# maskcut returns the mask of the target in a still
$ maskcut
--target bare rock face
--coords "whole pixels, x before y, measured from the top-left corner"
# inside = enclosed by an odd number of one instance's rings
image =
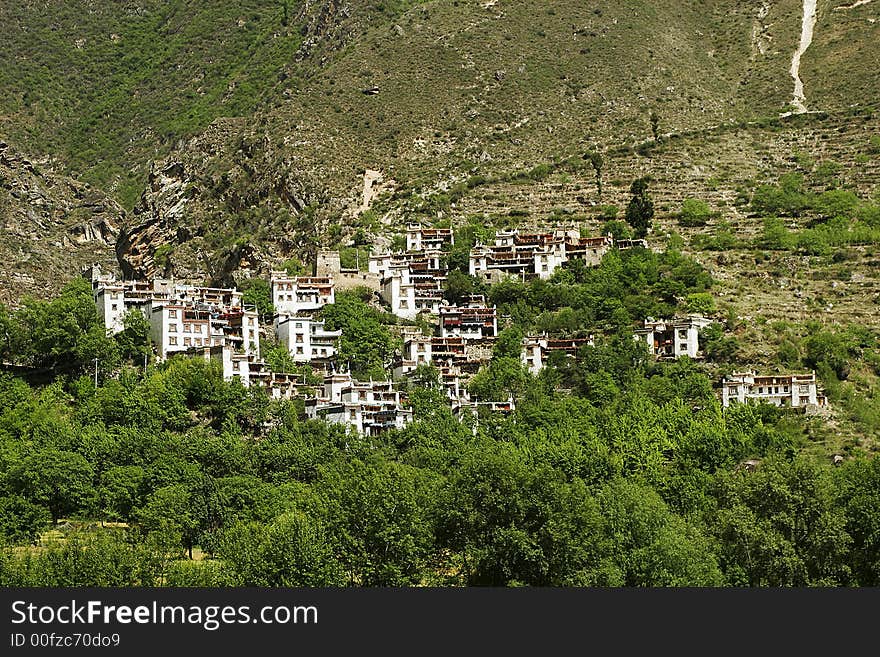
[[[89,264],[98,263],[107,269],[114,269],[113,248],[125,213],[120,206],[100,191],[46,169],[18,153],[4,141],[0,141],[0,302],[16,306],[23,296],[50,297]]]
[[[341,211],[323,189],[322,182],[293,156],[286,158],[263,131],[245,131],[235,119],[215,121],[205,132],[186,143],[166,160],[152,164],[145,190],[116,241],[116,255],[124,277],[138,279],[162,276],[220,285],[231,285],[243,278],[266,275],[292,256],[303,259],[321,231],[321,221],[326,214]]]
[[[171,264],[168,253],[178,238],[178,227],[182,224],[187,206],[196,188],[188,184],[184,163],[177,161],[172,161],[157,167],[151,167],[147,186],[132,214],[131,226],[120,231],[115,250],[118,262],[126,279],[142,279],[166,275],[170,273]]]

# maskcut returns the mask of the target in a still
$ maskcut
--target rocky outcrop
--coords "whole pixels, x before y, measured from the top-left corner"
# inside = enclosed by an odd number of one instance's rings
[[[158,166],[153,165],[149,173],[148,184],[133,212],[130,226],[120,231],[115,249],[118,262],[126,279],[141,279],[171,274],[171,261],[168,255],[177,243],[187,241],[192,235],[183,224],[187,205],[196,193],[196,188],[188,181],[184,164],[179,161],[172,161]]]
[[[204,133],[185,144],[169,158],[151,165],[146,187],[116,243],[116,256],[124,275],[129,278],[168,276],[220,285],[229,285],[242,278],[265,275],[291,257],[306,259],[315,246],[328,217],[341,211],[341,205],[328,195],[314,168],[297,161],[295,154],[285,157],[273,147],[274,141],[258,129],[249,131],[233,120],[217,121]]]
[[[4,141],[0,141],[0,302],[15,305],[26,295],[49,297],[80,272],[81,268],[92,263],[99,263],[106,268],[114,268],[113,249],[124,214],[122,208],[105,194],[85,184],[63,176],[19,153]]]

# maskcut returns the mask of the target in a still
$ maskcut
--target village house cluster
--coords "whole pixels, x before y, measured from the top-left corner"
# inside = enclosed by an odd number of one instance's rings
[[[292,276],[284,272],[272,272],[270,279],[274,311],[270,333],[289,353],[294,363],[309,366],[323,377],[323,386],[310,386],[299,373],[272,372],[260,357],[260,338],[268,339],[268,326],[261,326],[256,308],[246,306],[239,290],[195,286],[162,279],[147,281],[119,281],[94,267],[87,271],[100,317],[110,335],[123,330],[126,314],[135,310],[148,321],[157,359],[161,361],[180,353],[219,361],[225,379],[239,379],[244,386],[262,386],[272,398],[304,398],[306,416],[344,425],[364,435],[374,435],[390,428],[402,428],[413,420],[406,393],[408,379],[418,376],[425,365],[434,367],[453,414],[462,419],[482,406],[501,413],[514,411],[514,400],[473,400],[466,389],[469,379],[490,360],[499,330],[499,312],[481,295],[472,296],[455,305],[444,300],[445,253],[454,243],[453,230],[409,225],[406,236],[406,252],[371,254],[366,272],[341,268],[339,253],[320,251],[313,276]],[[357,381],[338,360],[341,331],[326,329],[320,310],[335,302],[336,291],[361,286],[371,289],[393,314],[405,320],[428,318],[434,330],[427,334],[415,326],[401,326],[402,347],[388,366],[389,376],[380,381]],[[559,229],[548,232],[499,231],[491,245],[476,244],[469,254],[470,274],[492,283],[512,275],[523,280],[550,277],[565,261],[580,260],[587,266],[596,266],[610,249],[646,246],[643,240],[614,241],[611,236],[581,237],[578,230]],[[797,408],[825,406],[827,400],[818,391],[815,373],[759,376],[755,373],[736,373],[722,380],[722,406],[754,399]],[[646,320],[632,334],[656,359],[702,358],[699,335],[713,320],[697,315]],[[539,374],[551,357],[575,357],[582,348],[593,345],[595,336],[567,337],[528,334],[522,341],[521,363],[533,375]]]

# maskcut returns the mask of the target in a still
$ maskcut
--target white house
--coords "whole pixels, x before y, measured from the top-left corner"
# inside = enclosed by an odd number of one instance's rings
[[[152,338],[159,360],[164,360],[170,353],[189,350],[194,347],[210,347],[228,345],[245,355],[259,357],[259,330],[257,312],[237,309],[222,313],[203,310],[177,302],[161,303],[157,302],[152,305],[149,319]]]
[[[648,318],[644,321],[644,326],[635,330],[635,340],[643,340],[647,345],[650,353],[657,358],[665,360],[675,359],[685,355],[695,359],[701,357],[698,336],[699,331],[712,323],[710,319],[696,315],[692,315],[687,317],[668,320]]]
[[[271,278],[272,293],[275,312],[282,315],[295,315],[318,311],[324,306],[335,302],[334,282],[332,277],[317,276],[313,277],[293,277],[281,272],[273,272]]]
[[[278,339],[290,353],[294,361],[300,363],[307,363],[320,360],[328,360],[334,358],[338,352],[338,341],[342,334],[342,330],[332,331],[326,330],[324,322],[313,319],[308,316],[299,316],[280,315],[275,317],[275,331]]]
[[[325,377],[323,390],[320,397],[307,399],[305,403],[306,416],[310,419],[323,419],[328,422],[346,425],[353,428],[357,433],[368,436],[372,436],[392,428],[403,428],[412,421],[412,410],[403,403],[400,393],[394,389],[392,381],[362,382],[354,380],[349,373],[333,373]]]
[[[371,254],[369,262],[368,271],[383,278],[389,276],[392,269],[410,266],[416,269],[438,272],[443,270],[441,265],[443,254],[439,249],[426,249],[426,250],[401,253],[387,253]]]
[[[442,276],[415,271],[410,266],[393,266],[387,277],[383,279],[380,295],[385,302],[389,304],[392,313],[404,319],[414,319],[421,312],[439,313],[440,307],[443,300]]]
[[[446,243],[454,244],[454,238],[452,229],[448,228],[443,229],[429,228],[425,228],[417,224],[408,224],[406,231],[406,245],[407,251],[414,252],[419,252],[429,250],[440,250]]]
[[[722,381],[722,406],[727,407],[736,402],[744,403],[748,400],[763,401],[777,406],[794,407],[821,406],[827,405],[827,398],[818,392],[817,381],[815,372],[808,374],[789,374],[757,375],[754,371],[731,374]]]
[[[586,345],[594,346],[594,335],[584,338],[551,338],[544,335],[537,336],[527,336],[523,338],[523,349],[521,353],[521,360],[532,375],[536,375],[545,367],[548,356],[552,353],[563,353],[570,357],[576,357],[579,350]]]
[[[497,310],[495,306],[486,307],[484,297],[474,297],[466,306],[440,306],[439,311],[440,333],[442,337],[459,337],[469,340],[481,340],[495,338],[498,332],[497,321]]]

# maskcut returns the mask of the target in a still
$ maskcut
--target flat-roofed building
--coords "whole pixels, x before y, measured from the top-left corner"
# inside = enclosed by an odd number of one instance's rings
[[[661,360],[672,360],[686,355],[693,359],[702,358],[699,342],[699,331],[711,324],[713,320],[697,315],[690,316],[668,320],[664,319],[658,320],[651,318],[644,320],[643,326],[635,330],[635,339],[645,341],[650,354]]]
[[[289,316],[284,314],[275,317],[275,333],[279,341],[289,352],[293,360],[298,363],[329,362],[338,354],[338,342],[342,334],[341,330],[331,331],[326,329],[323,321],[316,320],[306,315]]]
[[[722,382],[722,406],[727,407],[736,402],[742,403],[752,400],[784,407],[804,408],[811,406],[827,406],[827,398],[819,392],[815,372],[798,374],[776,374],[760,375],[754,372],[739,372],[725,377]]]
[[[333,277],[317,276],[289,276],[285,273],[273,271],[271,280],[273,303],[276,313],[286,315],[296,315],[306,313],[316,312],[326,305],[335,303],[335,293]]]
[[[401,429],[412,422],[412,410],[391,381],[373,381],[365,382],[354,380],[349,373],[333,373],[325,376],[323,388],[319,397],[306,399],[305,404],[306,416],[310,419],[322,419],[328,422],[345,425],[362,435],[373,436],[390,429]]]
[[[452,228],[427,228],[417,224],[408,224],[406,231],[406,247],[407,251],[423,251],[432,249],[439,250],[446,244],[454,244],[454,238]]]

